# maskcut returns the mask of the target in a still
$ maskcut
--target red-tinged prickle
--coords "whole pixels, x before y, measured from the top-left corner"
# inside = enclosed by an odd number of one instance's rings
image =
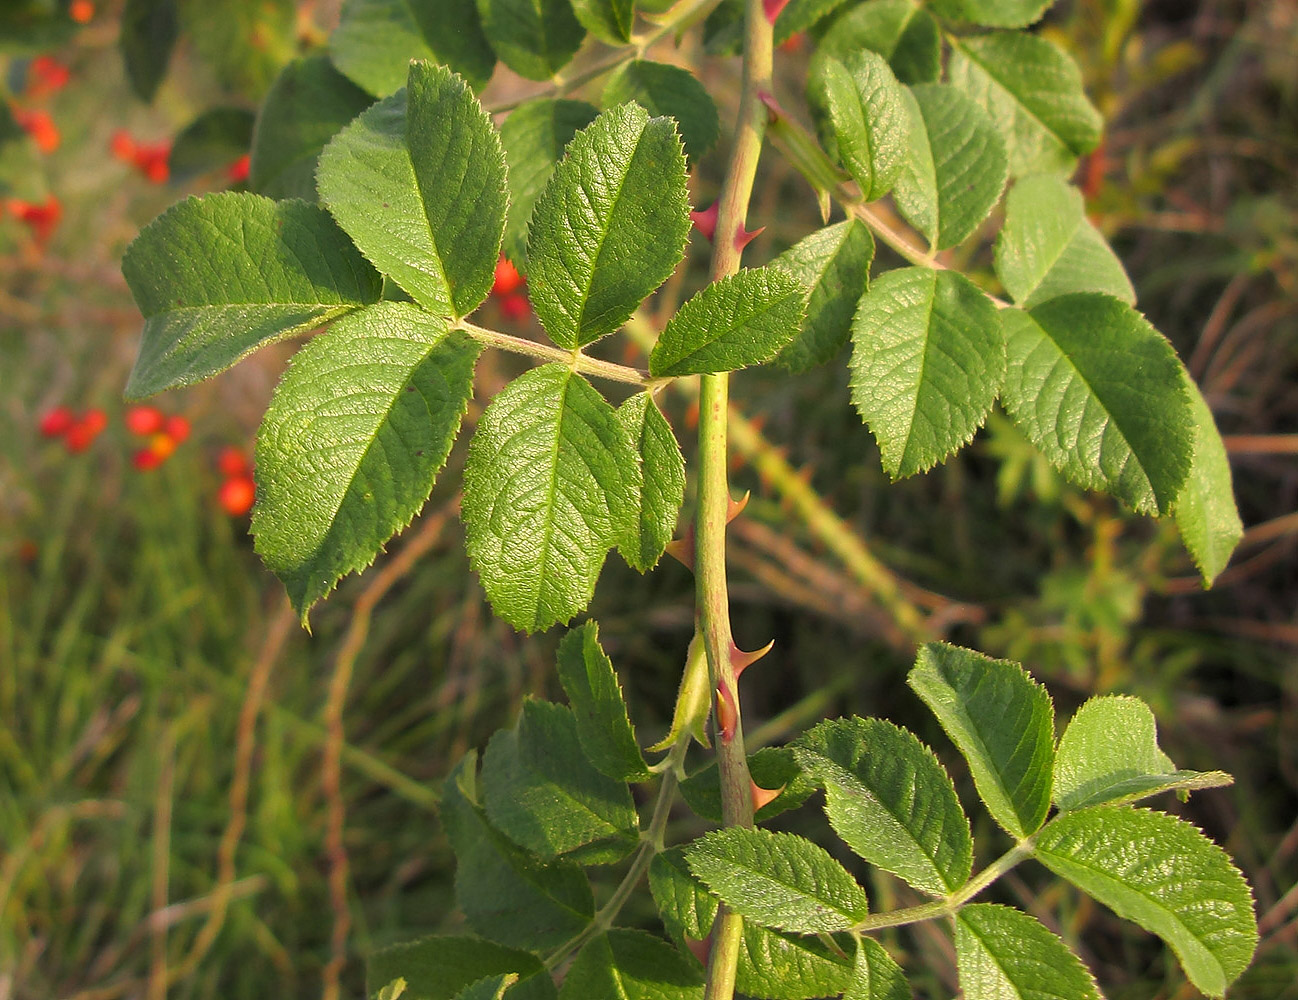
[[[251,509],[255,500],[255,485],[252,479],[246,476],[239,476],[225,480],[218,491],[217,500],[222,509],[231,517],[240,517],[246,515]]]
[[[693,224],[709,241],[713,240],[719,213],[719,202],[714,202],[709,208],[698,211],[693,211],[689,214]]]

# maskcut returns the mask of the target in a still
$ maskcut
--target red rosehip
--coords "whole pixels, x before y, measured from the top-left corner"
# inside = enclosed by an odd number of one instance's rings
[[[530,302],[524,293],[512,293],[503,297],[501,301],[501,310],[505,317],[514,321],[524,320],[531,312]]]
[[[247,477],[251,470],[251,462],[240,448],[233,446],[226,446],[221,449],[216,460],[216,467],[223,477],[230,478]]]
[[[104,410],[100,408],[90,408],[83,413],[78,424],[89,429],[92,435],[96,436],[107,427],[108,419]]]
[[[132,456],[132,464],[139,471],[149,471],[157,468],[165,461],[165,457],[161,455],[151,447],[146,447],[135,451]]]
[[[85,24],[92,20],[95,12],[94,5],[90,0],[73,0],[68,9],[69,18],[79,24]]]
[[[124,417],[125,426],[132,434],[143,436],[154,434],[162,430],[165,422],[165,417],[156,407],[145,405],[137,405],[129,407],[125,412]]]
[[[41,55],[34,58],[29,65],[26,93],[28,97],[38,97],[58,91],[68,83],[71,75],[69,68],[49,55]]]
[[[27,132],[42,153],[49,154],[57,150],[61,141],[61,135],[50,114],[43,110],[28,111],[14,107],[11,112],[17,124]]]
[[[38,426],[40,434],[45,437],[52,438],[63,436],[76,422],[76,416],[70,408],[65,406],[56,406],[41,416]]]
[[[524,283],[524,279],[515,267],[505,256],[501,255],[496,266],[492,294],[499,296],[506,296],[517,291]]]
[[[133,162],[138,148],[134,139],[124,130],[118,130],[113,133],[110,142],[110,148],[114,157],[125,162]]]
[[[55,196],[51,195],[43,204],[35,204],[12,198],[9,203],[9,209],[15,217],[29,228],[37,244],[42,246],[48,242],[61,218],[62,212],[61,204]]]
[[[242,183],[248,180],[250,171],[250,154],[244,154],[227,167],[226,173],[230,181],[235,184]]]
[[[152,435],[149,440],[148,450],[155,454],[159,462],[168,458],[176,449],[178,442],[164,431]]]
[[[86,451],[107,425],[107,417],[101,409],[92,409],[85,412],[64,434],[64,443],[67,451],[74,454]]]
[[[223,510],[232,517],[240,517],[251,511],[255,498],[255,483],[250,477],[244,475],[226,479],[218,490],[217,499]]]
[[[176,444],[182,443],[190,437],[191,427],[188,419],[179,415],[172,415],[165,418],[163,433]]]

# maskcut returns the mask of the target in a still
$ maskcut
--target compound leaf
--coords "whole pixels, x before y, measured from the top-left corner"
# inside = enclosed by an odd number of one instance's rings
[[[532,212],[529,235],[527,272],[534,309],[552,341],[565,348],[576,349],[618,329],[647,295],[667,278],[682,258],[690,226],[684,154],[672,120],[662,117],[652,118],[636,104],[627,104],[608,110],[575,136]]]
[[[705,835],[687,847],[684,855],[691,871],[728,906],[761,926],[801,933],[826,933],[849,929],[869,913],[866,894],[845,869],[821,847],[797,835],[731,826]]]
[[[448,321],[403,303],[383,302],[343,318],[300,351],[276,390],[257,438],[257,501],[252,528],[258,553],[285,585],[292,604],[304,621],[310,607],[332,589],[339,577],[368,566],[386,541],[408,524],[426,500],[456,436],[471,393],[478,346],[462,334],[448,336]]]
[[[643,574],[656,565],[673,536],[684,496],[686,477],[684,459],[672,428],[647,391],[628,398],[616,411],[640,457],[642,469],[641,488],[637,498],[632,498],[638,529],[626,543],[619,543],[619,550],[630,566]]]
[[[634,60],[627,63],[611,77],[603,93],[603,103],[608,106],[634,101],[653,114],[675,118],[688,161],[695,162],[712,148],[719,136],[719,118],[716,106],[706,89],[692,73],[678,66],[643,60]]]
[[[1054,298],[1027,312],[1016,309],[1001,310],[1008,343],[1008,366],[1002,401],[1017,424],[1055,467],[1079,485],[1107,491],[1140,513],[1166,513],[1179,494],[1191,468],[1194,439],[1193,411],[1183,370],[1169,342],[1136,311],[1118,299],[1099,293],[1077,293]]]
[[[850,52],[866,49],[879,54],[886,60],[899,81],[905,84],[932,83],[939,79],[941,45],[939,28],[931,15],[911,0],[874,0],[853,7],[835,19],[823,34],[817,48],[817,54],[841,59]]]
[[[491,47],[508,67],[529,80],[548,80],[571,60],[584,38],[585,29],[575,16],[570,0],[476,0],[484,31]]]
[[[315,201],[317,197],[315,175],[320,155],[328,141],[372,103],[371,96],[337,71],[326,57],[317,55],[295,60],[284,67],[272,85],[260,110],[253,130],[249,182],[254,191],[276,199],[293,198]]]
[[[474,0],[345,0],[338,25],[329,38],[332,61],[349,78],[375,96],[388,96],[406,84],[409,64],[413,60],[425,60],[443,64],[461,75],[474,87],[483,87],[492,75],[496,58],[484,35]]]
[[[643,486],[639,463],[628,433],[602,395],[564,365],[550,364],[529,371],[505,387],[485,410],[470,446],[465,470],[463,512],[469,556],[498,615],[517,628],[532,632],[570,619],[588,604],[608,549],[638,535],[636,501]]]
[[[560,994],[561,1000],[591,1000],[598,997],[626,1000],[700,1000],[703,996],[703,978],[696,965],[660,937],[638,930],[613,928],[588,943],[578,954],[566,974]]]
[[[1160,936],[1174,950],[1189,980],[1206,995],[1219,998],[1250,963],[1258,939],[1250,889],[1225,852],[1190,824],[1167,814],[1129,807],[1099,806],[1059,815],[1038,834],[1033,854],[1046,866],[1125,918]]]
[[[808,87],[808,99],[820,115],[827,148],[836,152],[838,160],[857,182],[865,202],[878,200],[891,190],[903,167],[912,120],[901,86],[883,57],[866,48],[835,58],[819,58],[814,62]]]
[[[1032,916],[1011,907],[993,904],[971,904],[960,909],[956,915],[956,958],[961,992],[969,1000],[1101,1000],[1093,978],[1081,960],[1057,937]]]
[[[884,469],[895,479],[926,470],[966,444],[986,419],[1005,378],[1005,339],[994,307],[985,294],[959,272],[913,267],[892,270],[878,277],[860,301],[853,323],[852,400],[879,442]]]
[[[1243,527],[1235,504],[1229,460],[1211,411],[1199,388],[1187,377],[1186,383],[1190,398],[1193,427],[1193,458],[1189,473],[1172,506],[1175,522],[1185,545],[1200,572],[1205,587],[1210,585],[1229,562],[1231,555],[1243,535]]]
[[[525,265],[529,222],[534,205],[542,193],[566,147],[576,133],[595,119],[599,111],[587,102],[562,99],[538,99],[519,106],[507,118],[501,127],[500,134],[508,165],[509,206],[504,239],[505,254],[521,268]]]
[[[1084,291],[1105,292],[1132,305],[1136,295],[1122,265],[1101,234],[1086,217],[1081,192],[1061,178],[1049,173],[1022,178],[1011,188],[1006,200],[1006,218],[995,245],[995,269],[998,277],[1016,303],[1028,308],[1059,295]]]
[[[850,848],[868,862],[897,875],[915,887],[936,896],[945,896],[964,885],[971,872],[973,838],[950,778],[933,753],[912,734],[883,720],[856,718],[823,721],[796,741],[792,749],[799,766],[827,792],[825,810],[835,831]]]
[[[1003,135],[1008,152],[1010,173],[1015,177],[1041,172],[1069,172],[1079,156],[1094,149],[1100,142],[1103,120],[1084,92],[1080,71],[1070,56],[1045,38],[1021,32],[999,32],[962,39],[953,45],[948,67],[949,80],[985,108]]]
[[[366,962],[366,996],[376,998],[380,991],[397,979],[405,979],[406,987],[399,1000],[453,1000],[459,992],[488,976],[517,974],[521,981],[508,992],[509,1000],[556,1000],[557,992],[540,959],[528,952],[509,948],[471,936],[430,936],[380,949],[371,953]]]
[[[1053,707],[1047,691],[1027,674],[1019,664],[1006,660],[994,660],[974,651],[940,643],[929,643],[922,647],[907,682],[925,702],[966,759],[979,794],[994,819],[1015,838],[1027,837],[1041,826],[1050,807],[1054,738]]]
[[[766,267],[742,270],[710,284],[684,303],[666,326],[648,359],[651,376],[660,377],[729,371],[771,360],[796,334],[802,322],[806,289],[784,270]]]
[[[1222,772],[1179,771],[1158,746],[1154,714],[1144,702],[1134,697],[1104,696],[1091,698],[1078,709],[1059,740],[1054,767],[1054,801],[1062,811],[1120,801],[1125,803],[1170,789],[1195,789],[1230,784],[1231,778]]]
[[[367,257],[424,308],[461,318],[484,301],[492,285],[503,231],[507,203],[504,154],[490,119],[464,81],[445,67],[416,62],[410,66],[408,88],[373,105],[331,141],[321,156],[317,180],[321,199]]]
[[[842,1000],[911,1000],[912,994],[902,969],[879,943],[868,937],[858,938],[853,961],[851,982],[844,993]]]
[[[127,248],[121,269],[146,321],[138,357],[125,390],[128,397],[137,398],[200,381],[226,369],[262,345],[312,329],[379,298],[382,282],[324,210],[301,202],[278,202],[246,193],[223,193],[178,202],[146,227]]]
[[[618,860],[637,844],[638,819],[628,786],[597,771],[583,752],[574,715],[567,707],[543,701],[527,700],[515,729],[496,732],[484,753],[482,779],[484,803],[488,821],[514,842],[546,860],[567,856],[580,863],[598,864]]]
[[[913,120],[909,133],[909,149],[894,188],[894,199],[901,214],[925,236],[935,250],[953,247],[974,232],[998,202],[1007,177],[1007,160],[1004,141],[986,112],[962,92],[946,84],[924,84],[910,88],[907,103]]]
[[[565,635],[558,648],[557,655],[559,677],[575,718],[578,737],[587,758],[603,774],[621,781],[646,779],[649,772],[640,750],[613,665],[599,644],[597,623],[589,621]]]

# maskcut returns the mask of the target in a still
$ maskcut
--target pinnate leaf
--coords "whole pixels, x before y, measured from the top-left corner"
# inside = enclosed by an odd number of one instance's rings
[[[487,976],[516,973],[521,981],[509,991],[510,1000],[556,1000],[557,993],[539,958],[529,952],[512,949],[471,936],[430,936],[380,949],[371,953],[366,962],[366,996],[371,997],[398,978],[406,980],[406,990],[399,995],[401,1000],[453,1000],[460,991]]]
[[[1117,801],[1128,802],[1171,789],[1205,788],[1229,784],[1232,779],[1222,772],[1179,771],[1158,746],[1154,715],[1147,705],[1137,698],[1118,696],[1092,697],[1078,709],[1059,740],[1054,767],[1054,800],[1062,812]]]
[[[706,89],[692,73],[678,66],[643,60],[631,60],[611,76],[603,94],[603,103],[608,106],[634,101],[654,115],[668,116],[676,120],[686,155],[691,162],[695,162],[712,148],[719,136],[719,118],[715,104]]]
[[[1054,934],[1033,917],[1011,907],[992,904],[972,904],[962,908],[956,915],[956,956],[960,987],[967,1000],[1101,1000],[1093,978],[1079,958]]]
[[[1209,407],[1198,387],[1187,378],[1193,424],[1193,458],[1189,474],[1172,508],[1178,530],[1200,573],[1206,588],[1227,565],[1233,552],[1243,535],[1243,528],[1235,502],[1228,456]]]
[[[825,933],[849,929],[869,913],[866,894],[841,865],[820,847],[797,835],[731,826],[708,834],[686,847],[686,860],[692,872],[728,906],[761,926],[801,933]]]
[[[729,371],[771,360],[796,335],[803,318],[806,289],[784,270],[766,267],[742,270],[710,284],[684,303],[666,326],[648,359],[651,376],[660,377]]]
[[[1057,816],[1037,837],[1034,854],[1043,864],[1125,918],[1156,934],[1171,946],[1191,982],[1206,995],[1219,998],[1250,963],[1258,939],[1250,889],[1225,852],[1190,824],[1164,813],[1119,806],[1099,806]]]
[[[1193,413],[1183,370],[1169,342],[1136,311],[1116,298],[1098,293],[1077,293],[1052,299],[1027,312],[1016,309],[1001,310],[1008,346],[1008,366],[1002,400],[1013,419],[1054,466],[1079,485],[1109,492],[1140,513],[1165,513],[1181,491],[1191,467],[1194,439]]]
[[[613,928],[590,942],[579,952],[566,974],[559,1000],[592,1000],[596,998],[615,998],[623,1000],[700,1000],[703,996],[703,978],[696,965],[661,938],[638,930]]]
[[[464,476],[463,514],[469,555],[496,613],[520,630],[533,631],[569,620],[588,604],[608,549],[636,537],[639,528],[636,502],[643,485],[634,445],[612,408],[593,387],[564,366],[553,364],[533,369],[505,387],[484,412],[470,446]]]
[[[585,29],[575,16],[570,0],[476,0],[484,31],[491,47],[508,67],[528,79],[547,80],[568,63],[576,52],[585,34]]]
[[[866,289],[875,247],[868,227],[854,217],[843,222],[823,228],[804,238],[770,263],[769,267],[786,272],[803,287],[806,305],[804,318],[798,334],[777,356],[777,362],[796,372],[826,362],[835,356],[849,337],[856,304]]]
[[[1015,28],[1024,27],[1037,21],[1056,0],[930,0],[931,7],[941,16],[989,27]]]
[[[300,202],[277,202],[247,193],[223,193],[179,202],[143,229],[127,249],[121,267],[146,323],[139,354],[126,388],[127,397],[138,398],[205,379],[224,370],[264,344],[313,329],[360,306],[377,301],[381,290],[380,278],[322,209]]]
[[[511,840],[546,860],[566,855],[581,863],[603,863],[616,860],[633,849],[637,841],[638,819],[627,784],[596,771],[581,746],[575,717],[566,706],[528,699],[515,729],[496,732],[483,756],[482,784],[487,819]]]
[[[972,842],[969,827],[950,778],[934,754],[910,733],[882,720],[857,718],[824,721],[798,739],[792,750],[800,767],[827,791],[825,810],[835,831],[852,850],[870,863],[898,875],[913,886],[936,896],[944,896],[965,884],[971,872]]]
[[[894,199],[901,214],[925,236],[936,250],[955,246],[975,231],[998,202],[1007,177],[1007,160],[1004,140],[985,111],[964,94],[947,84],[924,84],[910,88],[907,103],[912,117],[908,152],[894,188]]]
[[[949,80],[985,108],[1005,138],[1011,174],[1016,177],[1041,172],[1066,172],[1071,170],[1078,156],[1095,148],[1100,142],[1103,120],[1085,94],[1079,69],[1070,56],[1045,38],[1022,32],[996,32],[962,39],[953,47],[948,67]]]
[[[534,206],[544,189],[567,145],[576,133],[595,119],[599,111],[587,102],[562,99],[538,99],[519,106],[505,120],[500,132],[508,166],[509,207],[504,240],[505,252],[522,269],[525,262],[529,220]]]
[[[455,896],[470,928],[507,946],[539,950],[554,949],[584,929],[594,916],[594,900],[588,880],[579,865],[561,858],[544,861],[512,843],[489,823],[483,811],[477,784],[477,752],[471,750],[446,779],[439,814],[456,858]]]
[[[1007,660],[994,660],[974,651],[940,643],[929,643],[922,647],[907,682],[925,702],[966,759],[979,794],[995,820],[1014,837],[1021,838],[1038,830],[1050,807],[1054,737],[1053,708],[1048,692],[1017,664]]]
[[[884,948],[871,938],[859,938],[853,960],[851,981],[841,1000],[911,1000],[912,994],[902,969],[891,957]]]
[[[643,574],[657,563],[673,536],[684,496],[686,477],[684,459],[674,433],[648,391],[631,396],[617,409],[617,416],[625,428],[641,460],[642,480],[637,502],[633,499],[638,530],[628,543],[619,543],[619,550],[630,566]]]
[[[407,525],[425,502],[457,434],[470,395],[478,346],[462,334],[448,335],[448,321],[404,303],[383,302],[345,317],[299,352],[277,388],[257,438],[257,500],[252,529],[259,555],[283,582],[294,607],[304,620],[310,607],[329,592],[341,576],[368,566],[389,538]]]
[[[321,200],[369,259],[423,307],[459,318],[469,313],[486,298],[493,281],[506,215],[505,164],[499,137],[473,93],[459,76],[440,66],[416,62],[410,66],[408,88],[375,104],[332,140],[321,155],[317,181]]]
[[[985,294],[959,272],[913,267],[892,270],[878,277],[860,301],[853,323],[852,400],[879,442],[884,469],[895,479],[926,470],[967,444],[985,420],[1005,378],[1005,340],[995,308]]]
[[[899,81],[905,84],[932,83],[939,79],[941,44],[938,26],[930,14],[911,0],[873,0],[853,7],[834,20],[824,32],[817,46],[817,54],[841,59],[850,52],[867,49],[885,58]]]
[[[586,757],[601,773],[618,780],[641,780],[648,777],[648,769],[640,751],[613,665],[599,644],[597,623],[590,621],[569,632],[560,643],[557,654],[559,676],[576,721],[577,734]]]
[[[995,246],[995,272],[1015,302],[1028,308],[1059,295],[1085,291],[1104,292],[1133,305],[1136,296],[1123,266],[1098,230],[1086,218],[1082,195],[1076,188],[1051,173],[1022,178],[1011,189],[1006,199],[1006,218]]]
[[[902,169],[912,122],[901,86],[883,57],[867,49],[846,53],[842,60],[822,57],[814,61],[807,96],[819,113],[827,146],[857,182],[865,201],[874,201],[889,193]]]
[[[339,69],[357,84],[376,96],[388,96],[406,84],[408,66],[412,60],[426,60],[442,64],[460,74],[476,88],[485,85],[492,73],[496,58],[484,36],[474,0],[345,0],[338,25],[329,38],[332,58]]]
[[[315,175],[320,155],[328,141],[372,103],[371,96],[336,70],[326,57],[317,55],[295,60],[284,67],[272,85],[259,112],[253,132],[249,181],[255,191],[276,199],[293,198],[315,201],[317,197]]]
[[[634,103],[608,110],[575,136],[535,206],[530,223],[527,272],[534,309],[551,339],[563,348],[576,349],[618,329],[645,297],[668,277],[682,258],[690,224],[684,155],[672,120],[652,117]]]

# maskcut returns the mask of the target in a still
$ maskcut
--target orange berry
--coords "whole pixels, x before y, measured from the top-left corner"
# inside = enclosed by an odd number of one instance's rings
[[[28,69],[28,84],[25,93],[30,97],[37,97],[58,91],[68,83],[71,75],[69,68],[49,55],[39,55],[32,60]]]
[[[143,166],[143,172],[148,182],[159,185],[164,184],[169,180],[169,164],[165,158],[150,158]]]
[[[92,408],[85,411],[78,422],[89,429],[92,434],[96,436],[106,428],[108,423],[107,415],[102,408]]]
[[[156,455],[159,462],[168,458],[176,450],[177,442],[166,433],[160,432],[150,436],[147,449]]]
[[[124,130],[116,130],[110,140],[110,148],[115,158],[127,162],[133,162],[138,148],[134,139]]]
[[[18,108],[13,108],[12,113],[15,120],[31,137],[41,153],[49,154],[57,150],[61,142],[60,132],[48,112],[41,110],[26,111]]]
[[[517,292],[504,296],[501,302],[501,310],[505,317],[514,321],[520,321],[526,318],[531,312],[530,302],[525,294]]]
[[[75,454],[87,450],[97,437],[103,428],[94,418],[95,414],[102,415],[102,411],[89,411],[73,424],[64,434],[64,442],[66,450],[70,453]]]
[[[229,478],[247,477],[251,469],[251,462],[240,448],[233,446],[224,446],[218,454],[216,462],[217,469],[224,477]]]
[[[41,435],[48,438],[62,437],[76,422],[76,418],[72,410],[65,406],[57,406],[46,412],[40,419],[38,426]]]
[[[163,432],[176,444],[182,443],[190,437],[191,427],[188,419],[179,415],[173,415],[165,418]]]
[[[61,204],[55,196],[51,195],[44,204],[34,204],[13,198],[9,203],[9,209],[18,220],[27,225],[39,246],[47,243],[61,218],[62,211]]]
[[[146,447],[135,451],[132,456],[132,464],[138,471],[149,471],[155,469],[166,459],[151,447]]]
[[[93,3],[89,0],[73,0],[68,9],[70,19],[79,24],[85,24],[92,20],[95,12]]]
[[[492,294],[499,296],[505,296],[517,291],[525,281],[513,263],[501,254],[496,265]]]
[[[240,517],[251,511],[255,498],[255,482],[249,477],[245,475],[226,479],[218,490],[217,499],[223,510],[232,517]]]
[[[155,407],[147,405],[130,406],[125,412],[124,417],[125,426],[133,434],[144,436],[156,433],[163,429],[165,418],[163,414]]]
[[[227,167],[227,175],[230,181],[235,184],[242,183],[248,180],[250,169],[250,154],[244,154]]]

